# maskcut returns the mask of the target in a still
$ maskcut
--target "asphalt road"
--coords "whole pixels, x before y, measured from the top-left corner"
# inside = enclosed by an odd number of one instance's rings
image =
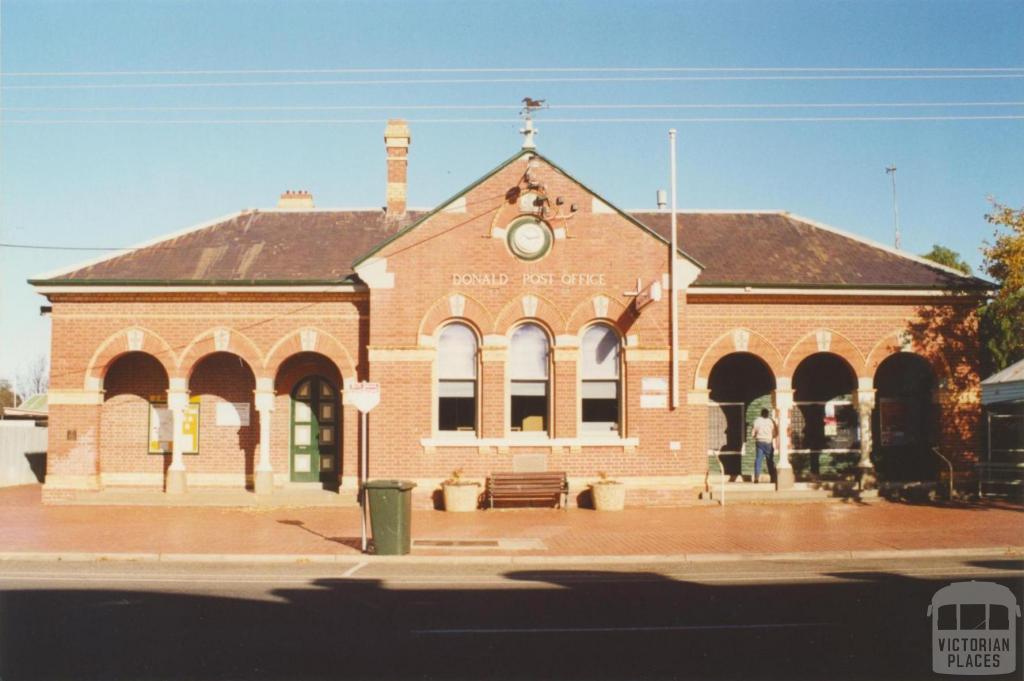
[[[781,561],[639,565],[576,565],[518,568],[460,564],[256,565],[129,563],[0,563],[0,680],[29,679],[616,679],[936,679],[931,671],[929,622],[925,613],[932,593],[952,580],[983,579],[1008,585],[1020,600],[1024,589],[1024,562],[1018,559],[982,558],[852,561]]]

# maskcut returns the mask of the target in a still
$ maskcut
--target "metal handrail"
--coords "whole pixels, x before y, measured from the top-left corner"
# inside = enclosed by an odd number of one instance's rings
[[[951,461],[938,450],[940,449],[936,446],[931,448],[934,454],[940,458],[947,466],[949,470],[949,498],[952,502],[954,494],[954,488],[953,465]]]

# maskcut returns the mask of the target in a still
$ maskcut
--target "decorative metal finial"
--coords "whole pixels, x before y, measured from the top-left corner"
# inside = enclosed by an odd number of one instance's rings
[[[519,131],[524,137],[522,149],[535,149],[536,145],[534,137],[540,133],[533,127],[532,113],[537,110],[547,107],[544,100],[536,100],[525,96],[522,101],[523,107],[520,112],[520,116],[524,118],[524,127]]]

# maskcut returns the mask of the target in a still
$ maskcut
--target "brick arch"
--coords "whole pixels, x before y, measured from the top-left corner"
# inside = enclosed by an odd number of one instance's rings
[[[881,363],[890,357],[901,352],[906,352],[917,355],[927,362],[936,378],[944,378],[952,375],[952,370],[944,353],[938,350],[930,351],[920,346],[904,329],[895,330],[884,336],[875,344],[869,352],[865,361],[865,376],[874,377]]]
[[[564,330],[566,334],[581,336],[587,327],[596,322],[606,322],[613,326],[621,335],[625,336],[637,318],[631,314],[630,308],[608,292],[599,292],[581,301],[569,314]],[[595,300],[602,296],[608,300],[607,312],[603,315],[598,315],[595,310]]]
[[[496,316],[492,329],[494,333],[509,336],[514,326],[523,321],[534,321],[539,322],[555,337],[559,331],[566,328],[566,319],[550,300],[536,293],[529,293],[518,296],[505,305]],[[530,295],[537,300],[536,311],[532,314],[527,314],[524,310],[524,302]]]
[[[449,321],[457,320],[469,323],[482,335],[487,329],[492,329],[494,322],[494,316],[481,302],[472,296],[460,291],[453,291],[441,297],[432,304],[421,319],[418,330],[418,335],[435,336],[441,325]],[[449,300],[455,295],[462,296],[464,305],[461,314],[454,314]]]
[[[263,355],[256,344],[250,339],[239,331],[226,327],[217,327],[203,332],[194,338],[185,349],[179,358],[175,375],[184,376],[190,376],[196,365],[203,357],[216,352],[227,352],[242,358],[248,363],[252,371],[257,378],[263,376],[260,369],[264,366]],[[226,343],[222,339],[221,332],[227,332]]]
[[[775,377],[788,375],[783,371],[784,363],[782,355],[776,347],[762,335],[744,327],[738,327],[723,334],[706,349],[699,360],[695,374],[695,387],[699,389],[707,384],[712,369],[717,362],[727,355],[738,352],[746,352],[755,356],[765,363]]]
[[[169,376],[173,375],[179,360],[170,345],[158,334],[148,329],[136,326],[122,329],[108,337],[96,350],[90,360],[85,373],[85,389],[94,389],[101,385],[110,366],[121,356],[129,352],[139,351],[153,356],[163,367]]]
[[[313,352],[322,355],[334,363],[344,379],[356,380],[356,363],[346,346],[334,336],[318,328],[306,327],[292,332],[278,340],[271,348],[260,365],[268,376],[276,376],[283,363],[291,356],[304,352]]]
[[[827,352],[843,358],[849,365],[857,377],[863,376],[865,361],[863,353],[845,336],[830,329],[820,328],[808,333],[795,343],[786,356],[783,365],[787,375],[792,375],[799,364],[809,356],[822,352]],[[818,333],[826,333],[830,334],[827,345],[823,347],[819,342]]]

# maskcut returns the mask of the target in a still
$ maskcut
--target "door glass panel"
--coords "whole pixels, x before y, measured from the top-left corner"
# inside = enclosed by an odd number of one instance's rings
[[[320,381],[320,395],[324,397],[333,397],[334,392],[330,385],[324,381]]]
[[[296,423],[294,431],[294,444],[297,446],[309,446],[311,443],[311,426],[307,424],[301,425]]]
[[[331,403],[320,403],[320,410],[319,421],[332,421],[334,418],[334,405]]]
[[[320,442],[323,444],[333,444],[334,440],[334,430],[333,426],[321,426],[319,430]]]
[[[310,381],[304,381],[299,387],[296,393],[299,397],[310,397]]]
[[[322,457],[320,460],[320,471],[329,471],[333,470],[333,457]]]
[[[295,422],[309,423],[312,419],[312,414],[310,406],[308,403],[300,402],[295,402]]]
[[[294,472],[310,472],[311,468],[311,456],[307,454],[296,454],[294,457]]]

